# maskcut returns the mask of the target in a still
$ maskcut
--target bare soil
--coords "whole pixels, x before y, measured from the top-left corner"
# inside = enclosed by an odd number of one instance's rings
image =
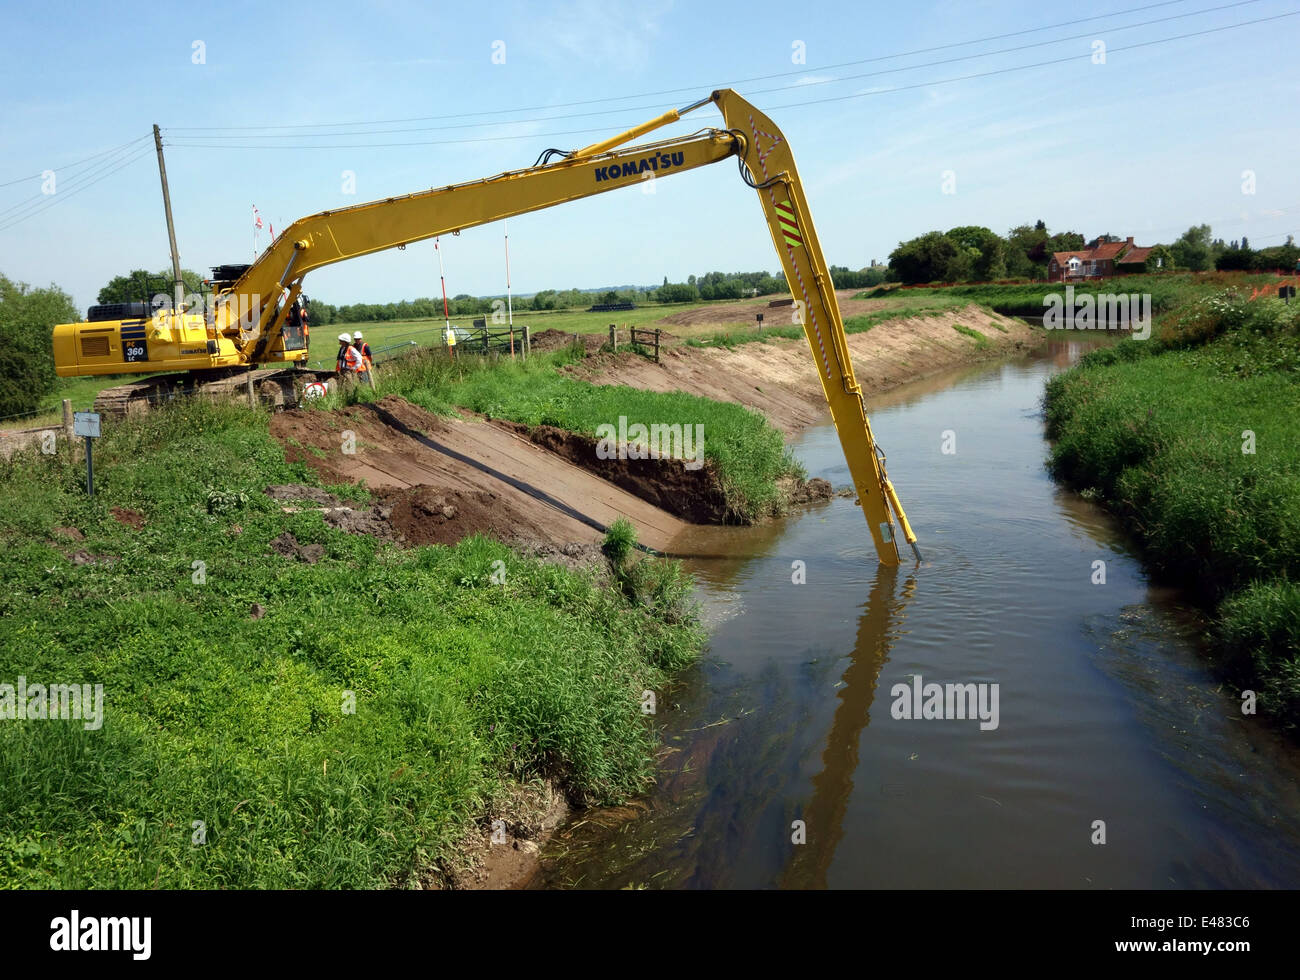
[[[120,507],[112,507],[110,510],[111,515],[120,523],[134,530],[138,530],[144,526],[144,515],[140,512],[132,509]]]
[[[553,782],[510,784],[501,798],[495,801],[487,815],[460,840],[454,865],[428,868],[419,884],[428,889],[483,890],[525,888],[539,869],[539,850],[568,818],[570,807],[565,795]]]
[[[288,460],[308,464],[325,483],[365,483],[384,507],[392,508],[386,523],[408,543],[450,543],[477,532],[508,541],[525,541],[559,547],[573,543],[598,544],[615,519],[624,515],[637,526],[641,543],[659,551],[690,525],[679,517],[509,428],[479,420],[436,416],[392,395],[372,405],[357,405],[331,412],[294,410],[273,416],[270,430],[284,446]],[[352,530],[367,512],[353,510],[342,526]],[[354,441],[354,453],[343,452]]]
[[[598,439],[543,424],[532,429],[506,420],[494,420],[494,424],[525,438],[577,466],[582,468],[691,523],[708,524],[724,524],[730,516],[715,465],[708,461],[697,469],[688,469],[684,460],[672,459],[602,459],[597,455]]]
[[[270,542],[269,546],[273,551],[286,557],[291,557],[313,564],[324,556],[324,547],[319,544],[301,545],[290,531],[286,531]]]
[[[660,363],[632,353],[600,353],[564,369],[572,375],[597,384],[619,384],[654,391],[683,391],[719,400],[738,403],[765,414],[787,437],[825,416],[826,406],[812,357],[804,340],[773,339],[728,348],[675,346],[662,350]],[[868,396],[952,367],[1030,349],[1042,341],[1042,332],[1018,320],[1000,316],[972,305],[959,311],[887,321],[847,338],[856,378]],[[957,324],[976,330],[988,340],[986,346],[954,329]],[[684,318],[700,315],[718,316],[718,306],[672,315]],[[846,315],[851,315],[852,300],[840,301]],[[736,304],[747,309],[755,304]]]

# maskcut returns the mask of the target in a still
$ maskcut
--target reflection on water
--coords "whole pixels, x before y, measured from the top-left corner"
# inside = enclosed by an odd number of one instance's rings
[[[691,559],[713,631],[708,654],[660,703],[665,746],[659,783],[639,807],[582,814],[547,847],[536,887],[1247,887],[1300,885],[1300,780],[1294,753],[1252,719],[1207,674],[1198,647],[1201,622],[1171,594],[1152,588],[1111,520],[1098,508],[1052,485],[1043,469],[1041,383],[1083,346],[1073,341],[1025,362],[956,372],[872,400],[873,427],[890,450],[890,470],[921,538],[926,564],[889,571],[877,565],[859,508],[838,498],[758,529],[720,529],[693,536],[697,553],[721,556]],[[904,721],[890,717],[890,689],[916,675],[940,683],[998,683],[1001,694],[1000,726],[985,732],[974,721]],[[810,472],[842,487],[850,482],[832,426],[807,431],[795,447]],[[1106,561],[1106,585],[1091,584],[1092,562]],[[956,455],[940,453],[944,430],[956,432]],[[791,582],[795,561],[806,563],[806,585]],[[1106,844],[1092,844],[1094,822],[1105,821]]]

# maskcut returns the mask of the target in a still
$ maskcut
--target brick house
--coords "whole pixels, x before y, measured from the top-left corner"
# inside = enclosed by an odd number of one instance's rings
[[[1055,281],[1103,277],[1143,271],[1145,262],[1154,247],[1134,246],[1134,240],[1131,236],[1123,241],[1095,239],[1083,250],[1052,253],[1048,266],[1048,280]]]

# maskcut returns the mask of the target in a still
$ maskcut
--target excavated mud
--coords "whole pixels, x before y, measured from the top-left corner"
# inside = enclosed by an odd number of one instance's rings
[[[703,516],[720,514],[719,498],[706,486],[710,471],[686,472],[681,461],[598,461],[593,440],[568,439],[557,430],[534,439],[525,432],[478,419],[438,417],[394,395],[377,402],[330,411],[293,410],[272,417],[271,432],[284,446],[287,460],[308,465],[325,484],[364,483],[381,506],[370,510],[335,508],[336,501],[275,487],[275,495],[289,506],[322,506],[327,520],[347,530],[384,534],[411,544],[451,543],[477,533],[509,541],[528,541],[552,547],[599,544],[609,526],[622,516],[634,522],[643,545],[660,551],[691,526],[681,515]],[[654,468],[631,468],[622,477],[610,467],[597,473],[595,463],[623,464],[651,462]],[[367,531],[361,525],[376,522],[382,526]]]
[[[699,469],[689,469],[684,461],[671,459],[601,459],[597,453],[598,439],[547,425],[531,428],[504,420],[494,420],[494,424],[520,435],[560,457],[691,523],[720,524],[728,521],[728,510],[714,464],[706,461]]]

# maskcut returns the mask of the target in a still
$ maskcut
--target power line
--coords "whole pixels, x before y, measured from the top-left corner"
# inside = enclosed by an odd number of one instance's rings
[[[921,68],[933,67],[981,58],[1022,51],[1083,38],[1096,38],[1098,32],[1090,31],[1059,38],[948,59],[943,59],[931,62],[827,79],[818,79],[793,86],[783,86],[766,89],[755,90],[747,94],[756,95],[812,86],[873,77]],[[1107,29],[1111,31],[1121,31],[1234,8],[1256,3],[1261,0],[1238,0],[1227,4]],[[1109,48],[1108,50],[1124,50],[1124,48]]]
[[[265,145],[243,144],[209,144],[205,143],[168,141],[169,146],[181,147],[229,149],[262,149],[279,150],[380,148],[385,147],[427,146],[509,141],[524,139],[549,139],[556,136],[585,135],[609,132],[604,128],[587,129],[564,131],[542,134],[527,134],[512,136],[466,138],[451,140],[436,140],[387,143]],[[334,134],[345,137],[350,134]]]
[[[148,133],[111,149],[103,151],[57,169],[71,169],[79,166],[84,163],[112,154],[144,139],[150,138]],[[35,179],[42,179],[45,171],[25,177],[15,179],[0,183],[0,187],[5,187]]]
[[[146,147],[111,169],[90,181],[80,185],[73,190],[52,195],[49,204],[13,218],[0,225],[0,231],[4,231],[36,215],[41,214],[60,203],[114,174],[135,162],[148,156],[152,151],[152,147]]]
[[[877,95],[886,94],[960,81],[972,80],[1036,68],[1063,64],[1090,55],[1071,55],[1059,58],[1023,65],[1009,67],[879,90],[785,104],[773,106],[774,110],[843,101]],[[1106,49],[1110,53],[1137,49],[1189,38],[1219,33],[1238,28],[1300,15],[1300,10],[1230,25]]]
[[[60,171],[56,172],[57,179],[66,185],[76,186],[84,178],[118,162],[137,150],[132,149],[122,152],[120,147],[115,155],[105,160],[101,160],[89,167],[67,174]],[[38,202],[47,201],[51,198],[52,194],[43,191],[21,200],[0,211],[0,221],[5,220],[13,212],[17,212],[32,206]]]
[[[481,137],[381,143],[367,142],[344,144],[303,144],[285,145],[185,142],[170,141],[170,145],[181,147],[230,149],[289,149],[293,150],[378,148],[482,143],[511,141],[525,139],[548,139],[561,136],[584,135],[606,131],[602,129],[583,129],[548,133],[493,137]],[[1028,64],[1011,66],[963,75],[925,81],[871,91],[775,105],[774,110],[843,101],[887,94],[1063,64],[1085,57],[1091,57],[1091,53],[1069,55]],[[1108,53],[1120,52],[1214,34],[1298,15],[1300,10],[1179,35],[1108,48]],[[327,138],[331,135],[345,137],[362,134],[339,133],[335,134],[304,134],[301,138]],[[805,88],[802,84],[766,90],[775,91]],[[844,81],[863,76],[851,76],[836,81]],[[267,138],[248,135],[246,139]],[[194,140],[213,137],[194,136]]]
[[[575,113],[555,114],[535,118],[487,121],[436,126],[395,129],[375,129],[326,133],[265,133],[261,134],[204,132],[187,138],[213,140],[263,139],[288,140],[308,138],[351,137],[439,131],[537,123],[566,119],[608,115],[636,111],[661,109],[658,103]],[[820,79],[747,92],[747,96],[765,94],[921,69],[1022,51],[1097,36],[1095,31],[1082,33],[989,51],[853,75]],[[1261,0],[1236,0],[1234,2],[1107,29],[1113,31],[1129,30],[1257,3]],[[827,70],[897,57],[884,56],[863,61],[830,66],[819,70]],[[314,126],[285,126],[286,129],[314,128],[321,129],[331,126],[360,124],[321,124]],[[765,77],[776,78],[805,72],[791,72]],[[761,79],[747,79],[731,83],[732,86]],[[261,130],[275,127],[249,127]]]
[[[583,106],[715,89],[721,87],[714,82],[671,89],[555,104],[430,116],[334,123],[208,127],[168,127],[175,132],[189,131],[209,134],[218,131],[249,131],[277,129],[315,129],[447,120],[489,115],[499,115]],[[1062,27],[1072,27],[1082,23],[1114,16],[1122,16],[1186,2],[1188,0],[1164,0],[1157,3],[1028,29],[875,57],[823,66],[818,69],[826,71],[923,54],[1030,34]],[[726,84],[733,86],[809,73],[812,69],[805,67],[799,70],[738,79]],[[351,134],[339,133],[330,135],[342,136]]]
[[[5,222],[25,211],[39,208],[39,204],[51,201],[59,191],[57,183],[55,191],[48,193],[39,193],[7,208],[0,212],[0,222]],[[130,150],[125,153],[97,164],[73,178],[64,178],[63,183],[65,187],[77,187],[87,179],[102,172],[139,151]]]

